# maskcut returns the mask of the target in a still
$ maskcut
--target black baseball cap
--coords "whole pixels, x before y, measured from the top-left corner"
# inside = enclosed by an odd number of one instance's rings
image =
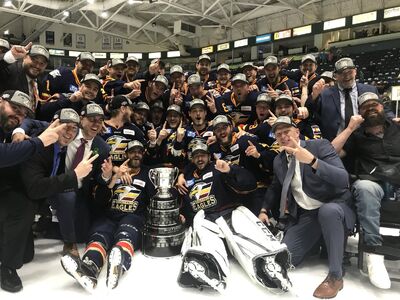
[[[114,97],[113,97],[111,101],[108,106],[109,109],[112,110],[116,110],[122,107],[123,106],[132,106],[132,104],[131,100],[124,95],[118,95]]]

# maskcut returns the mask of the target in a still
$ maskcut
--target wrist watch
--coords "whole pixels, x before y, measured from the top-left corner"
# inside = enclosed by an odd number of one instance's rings
[[[309,164],[311,167],[314,165],[317,160],[318,159],[314,156],[312,160]]]

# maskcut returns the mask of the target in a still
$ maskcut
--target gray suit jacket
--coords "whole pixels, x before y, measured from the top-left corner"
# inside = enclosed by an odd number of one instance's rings
[[[341,161],[330,142],[324,138],[320,140],[309,140],[305,141],[301,140],[301,146],[305,148],[318,158],[318,166],[315,171],[307,164],[300,163],[301,174],[303,190],[305,194],[312,198],[325,203],[332,202],[347,202],[349,205],[352,197],[349,189],[349,176]],[[273,181],[267,191],[264,201],[263,207],[269,209],[275,206],[280,201],[282,186],[288,169],[287,164],[286,153],[283,152],[274,158],[274,176]],[[288,207],[290,215],[297,218],[297,205],[290,191],[289,186],[288,201]]]

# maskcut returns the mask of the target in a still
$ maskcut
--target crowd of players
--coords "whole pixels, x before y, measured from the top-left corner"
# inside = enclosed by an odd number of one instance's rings
[[[91,53],[83,52],[77,57],[74,69],[60,67],[46,73],[50,53],[42,45],[10,46],[7,41],[0,40],[0,87],[1,149],[0,168],[1,288],[15,293],[23,288],[16,270],[34,257],[32,229],[34,215],[41,215],[41,221],[51,219],[53,212],[58,218],[61,238],[64,242],[62,264],[67,273],[78,279],[76,265],[86,274],[90,282],[79,282],[94,289],[99,272],[108,259],[107,286],[115,287],[122,272],[129,269],[133,252],[140,244],[140,231],[144,223],[146,204],[155,191],[148,177],[148,168],[160,165],[179,168],[181,173],[175,186],[182,200],[182,218],[189,226],[200,209],[211,215],[242,204],[269,226],[275,218],[279,228],[285,232],[284,241],[292,255],[292,263],[297,266],[324,238],[328,254],[329,274],[313,295],[320,298],[333,297],[343,288],[342,270],[343,242],[355,224],[355,214],[365,231],[365,243],[371,247],[379,247],[382,242],[379,232],[379,209],[381,201],[392,198],[400,183],[398,178],[386,170],[400,165],[399,120],[390,109],[382,104],[375,87],[356,83],[356,66],[350,58],[342,58],[336,62],[334,70],[319,74],[316,58],[312,54],[303,55],[299,70],[288,70],[288,59],[267,56],[262,67],[247,62],[234,72],[224,63],[217,66],[216,73],[211,73],[211,58],[202,54],[196,61],[196,73],[188,74],[177,64],[166,70],[163,62],[157,59],[141,72],[137,58],[112,59],[94,75],[95,59]],[[380,288],[390,288],[390,280],[384,265],[383,256],[370,253],[366,259],[371,283]],[[81,259],[76,243],[88,244]],[[349,183],[348,172],[357,175],[357,181]],[[210,170],[223,178],[216,180],[210,175]],[[293,155],[297,164],[290,164]],[[199,187],[200,178],[204,184]]]

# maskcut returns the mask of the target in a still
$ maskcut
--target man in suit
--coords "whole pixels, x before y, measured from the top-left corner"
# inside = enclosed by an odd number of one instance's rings
[[[325,89],[315,101],[308,99],[306,105],[310,109],[315,113],[317,122],[320,127],[321,131],[323,137],[331,141],[342,131],[347,127],[350,117],[358,112],[358,107],[357,100],[358,96],[366,92],[372,92],[378,95],[378,91],[374,86],[358,83],[356,83],[356,78],[357,70],[351,58],[342,58],[335,63],[335,76],[337,83],[335,86]]]
[[[83,109],[81,113],[80,124],[81,128],[74,137],[73,141],[69,143],[63,155],[64,159],[60,161],[60,172],[67,174],[74,170],[77,174],[77,169],[81,163],[93,162],[93,167],[88,175],[73,180],[74,185],[60,192],[56,192],[44,195],[43,189],[49,189],[48,184],[44,184],[51,171],[49,167],[44,171],[37,173],[40,168],[33,165],[30,167],[32,174],[26,177],[26,185],[29,186],[28,191],[28,195],[33,199],[39,199],[45,197],[53,209],[55,209],[59,223],[61,235],[64,242],[63,254],[70,253],[77,256],[79,255],[76,244],[78,242],[86,242],[91,217],[96,212],[92,195],[96,185],[99,184],[105,185],[110,178],[112,174],[107,174],[101,165],[107,161],[107,165],[111,165],[111,161],[107,159],[110,151],[108,146],[101,137],[97,135],[101,130],[104,118],[104,114],[102,108],[98,105],[94,103],[89,103]],[[35,164],[34,159],[30,164]],[[88,158],[93,154],[93,158]]]
[[[396,188],[400,186],[399,170],[400,166],[400,125],[385,116],[383,103],[375,93],[364,93],[358,99],[359,115],[352,116],[347,128],[332,141],[332,145],[341,156],[349,157],[356,165],[354,173],[358,179],[353,183],[352,187],[359,223],[363,230],[364,248],[366,255],[366,263],[370,282],[375,286],[382,289],[389,289],[392,285],[384,263],[384,256],[373,253],[382,246],[383,239],[380,234],[381,204],[393,202],[388,200],[396,200]]]
[[[3,55],[0,55],[0,79],[2,83],[0,90],[2,92],[7,89],[12,89],[19,90],[29,95],[36,115],[38,116],[41,104],[39,95],[44,89],[43,83],[41,78],[48,64],[49,58],[49,53],[47,49],[40,45],[33,45],[30,43],[26,46],[14,45],[10,50]]]
[[[266,194],[264,203],[259,216],[262,221],[269,223],[267,212],[280,200],[280,226],[286,231],[282,242],[286,244],[291,254],[292,262],[295,266],[299,265],[310,251],[319,243],[321,236],[323,237],[328,250],[329,272],[327,278],[315,289],[314,296],[318,298],[334,298],[343,287],[342,268],[343,253],[348,230],[351,230],[355,222],[355,216],[350,207],[351,195],[349,188],[348,174],[331,144],[325,139],[303,141],[299,139],[299,131],[294,122],[287,115],[278,118],[272,128],[277,140],[283,151],[274,160],[274,179]]]
[[[34,209],[32,203],[24,194],[20,192],[21,188],[20,180],[18,172],[18,165],[25,162],[35,154],[43,151],[44,147],[48,146],[57,141],[59,137],[59,133],[64,129],[64,124],[59,125],[57,121],[38,137],[27,140],[17,144],[5,142],[11,130],[21,122],[28,114],[33,113],[29,96],[19,91],[10,90],[4,92],[0,98],[0,238],[1,288],[10,292],[19,292],[22,288],[22,284],[16,270],[23,266],[24,258],[24,249],[33,220]]]

